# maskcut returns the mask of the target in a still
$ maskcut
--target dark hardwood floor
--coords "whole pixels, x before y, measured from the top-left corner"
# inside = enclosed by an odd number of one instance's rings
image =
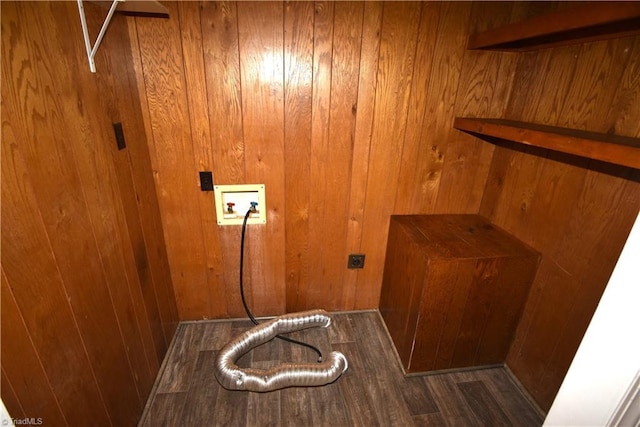
[[[324,387],[292,388],[266,393],[259,393],[225,390],[216,381],[213,370],[216,353],[228,340],[252,326],[249,321],[209,321],[181,323],[141,419],[139,426],[210,426],[219,425],[242,426],[416,426],[426,425],[477,426],[540,426],[543,418],[529,402],[504,368],[497,368],[424,376],[404,377],[381,317],[376,310],[352,313],[337,313],[331,326],[298,332],[290,336],[317,345],[324,353],[333,349],[343,352],[349,360],[349,370],[334,383]],[[241,357],[239,365],[267,368],[285,361],[301,362],[314,360],[314,354],[307,349],[278,340],[274,340]]]

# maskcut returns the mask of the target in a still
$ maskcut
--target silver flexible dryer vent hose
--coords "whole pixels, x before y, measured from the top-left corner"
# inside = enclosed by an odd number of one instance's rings
[[[286,314],[260,324],[243,333],[225,345],[216,358],[215,367],[215,375],[219,383],[228,390],[242,390],[258,392],[267,392],[288,387],[315,386],[320,386],[328,384],[339,378],[348,368],[348,363],[346,358],[342,353],[334,351],[329,354],[328,359],[319,363],[284,363],[271,369],[239,368],[235,362],[243,355],[252,349],[275,338],[277,335],[314,327],[328,327],[331,322],[331,315],[322,309]]]

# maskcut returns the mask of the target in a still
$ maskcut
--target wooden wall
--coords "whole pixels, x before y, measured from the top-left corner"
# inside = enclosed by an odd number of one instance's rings
[[[168,21],[137,19],[130,29],[144,115],[150,134],[150,148],[175,292],[181,319],[244,316],[238,292],[239,227],[216,227],[212,194],[199,191],[197,171],[212,170],[216,184],[265,183],[267,187],[268,225],[249,227],[247,285],[250,304],[259,316],[317,307],[333,310],[377,308],[389,218],[391,213],[481,213],[542,252],[545,257],[509,359],[509,365],[544,408],[549,406],[586,327],[638,209],[637,172],[533,149],[520,150],[508,145],[496,146],[451,129],[453,116],[502,117],[637,137],[638,116],[637,39],[627,39],[524,54],[465,51],[466,37],[470,33],[568,5],[552,3],[328,2],[168,3],[172,18]],[[346,270],[348,253],[366,253],[364,270]]]
[[[507,361],[508,365],[545,410],[549,408],[573,358],[640,208],[640,171],[533,148],[524,149],[506,144],[495,151],[479,212],[541,252],[543,258]],[[635,37],[518,54],[514,80],[504,118],[640,138],[640,37]]]
[[[513,62],[493,53],[464,52],[468,32],[509,22],[511,5],[427,2],[226,2],[169,2],[171,20],[137,19],[130,28],[145,117],[151,133],[150,148],[179,313],[182,320],[244,315],[238,292],[240,226],[217,227],[212,194],[199,190],[198,170],[212,170],[215,184],[266,183],[268,225],[248,228],[247,296],[258,316],[317,307],[333,310],[377,308],[390,213],[478,212],[494,147],[450,129],[455,114],[486,114],[502,109],[507,99],[510,79],[496,81],[497,75],[513,74]],[[364,270],[347,270],[348,253],[366,253]]]
[[[248,300],[258,316],[319,307],[334,310],[377,308],[390,213],[480,213],[542,252],[544,257],[508,359],[509,366],[544,408],[549,407],[611,272],[640,204],[639,172],[544,151],[491,144],[450,128],[454,116],[499,117],[640,137],[639,40],[634,38],[521,54],[465,51],[466,35],[557,7],[555,3],[371,2],[168,2],[171,19],[115,18],[99,53],[97,75],[88,74],[75,2],[2,2],[2,397],[13,416],[39,414],[56,423],[80,424],[90,416],[99,423],[130,424],[139,414],[177,320],[244,316],[238,292],[239,227],[217,227],[212,194],[200,192],[197,171],[212,170],[216,184],[266,183],[268,224],[248,228]],[[111,123],[122,121],[128,149],[116,151]],[[366,253],[364,270],[346,270],[348,253]],[[105,13],[87,4],[92,30]]]
[[[115,17],[98,59],[96,76],[89,73],[76,2],[1,2],[2,40],[2,202],[1,257],[2,399],[14,418],[41,417],[45,425],[134,425],[140,415],[176,325],[177,317],[141,110],[135,84],[125,18]],[[118,152],[111,123],[122,121],[128,148]],[[91,30],[98,29],[105,12],[86,4]]]

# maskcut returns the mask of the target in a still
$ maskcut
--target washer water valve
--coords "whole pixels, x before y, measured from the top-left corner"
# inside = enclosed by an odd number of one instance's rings
[[[245,214],[250,211],[250,215],[246,224],[266,224],[267,220],[267,208],[265,196],[265,184],[240,184],[238,185],[214,185],[214,198],[216,210],[216,217],[218,225],[222,226],[227,225],[243,225]]]

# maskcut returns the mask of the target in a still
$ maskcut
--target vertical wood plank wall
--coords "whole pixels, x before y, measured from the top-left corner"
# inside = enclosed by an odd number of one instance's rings
[[[543,407],[550,405],[618,255],[637,209],[638,190],[635,172],[532,149],[523,152],[504,145],[498,147],[450,128],[454,116],[501,117],[636,136],[638,119],[637,41],[630,39],[521,54],[465,50],[467,35],[568,5],[555,3],[333,2],[191,3],[169,4],[173,22],[136,19],[133,34],[141,96],[149,98],[145,115],[153,134],[150,144],[173,280],[181,319],[244,316],[238,293],[239,227],[215,227],[212,194],[199,192],[198,170],[212,170],[216,184],[267,182],[268,225],[248,228],[247,294],[254,311],[260,316],[317,307],[345,310],[377,307],[389,219],[391,213],[481,213],[544,253],[545,257],[508,362]],[[346,270],[348,253],[366,253],[364,270]],[[585,266],[584,260],[603,252],[607,254]],[[259,33],[259,41],[247,36]]]
[[[512,65],[495,54],[482,55],[483,62],[466,75],[462,68],[476,63],[464,50],[468,32],[509,21],[512,8],[488,4],[421,2],[181,2],[168,4],[171,20],[136,19],[131,31],[143,105],[151,135],[150,148],[180,318],[195,319],[245,315],[238,294],[240,226],[216,227],[213,195],[199,190],[198,170],[212,170],[215,184],[265,183],[268,224],[248,227],[246,281],[248,301],[258,316],[317,307],[333,310],[376,308],[378,303],[390,213],[477,212],[494,147],[450,130],[452,119],[459,112],[485,113],[473,110],[476,101],[486,109],[506,102],[507,91],[492,82],[499,70]],[[366,253],[364,270],[347,270],[348,253]],[[484,65],[493,71],[476,94]]]
[[[509,366],[544,408],[548,408],[563,378],[640,206],[639,172],[508,143],[493,145],[452,129],[454,116],[499,117],[640,137],[640,42],[637,37],[523,54],[465,51],[467,35],[559,6],[548,2],[166,2],[171,19],[115,17],[99,52],[97,75],[89,75],[75,2],[2,2],[2,396],[12,415],[40,413],[54,424],[130,424],[139,414],[177,320],[244,316],[238,288],[240,226],[217,227],[212,193],[200,192],[197,171],[212,170],[216,184],[266,183],[268,224],[248,228],[246,272],[248,301],[258,316],[319,307],[331,310],[377,308],[390,214],[427,213],[480,213],[543,253],[543,260],[508,359]],[[123,122],[128,149],[116,151],[111,122]],[[364,270],[347,270],[348,253],[366,253]],[[87,4],[92,32],[105,12]]]
[[[2,181],[1,328],[2,398],[13,418],[40,417],[46,425],[134,425],[140,415],[177,323],[177,316],[140,103],[138,99],[125,17],[115,17],[98,59],[99,75],[89,73],[76,2],[2,2]],[[128,148],[118,152],[111,123],[122,122]],[[104,11],[93,5],[86,5],[91,30],[99,28]]]
[[[545,410],[550,407],[598,303],[640,207],[640,171],[561,154],[542,149],[518,147],[507,145],[496,147],[480,210],[481,214],[541,252],[543,258],[506,363]],[[504,114],[504,118],[640,138],[640,37],[634,37],[519,54],[511,94]]]

